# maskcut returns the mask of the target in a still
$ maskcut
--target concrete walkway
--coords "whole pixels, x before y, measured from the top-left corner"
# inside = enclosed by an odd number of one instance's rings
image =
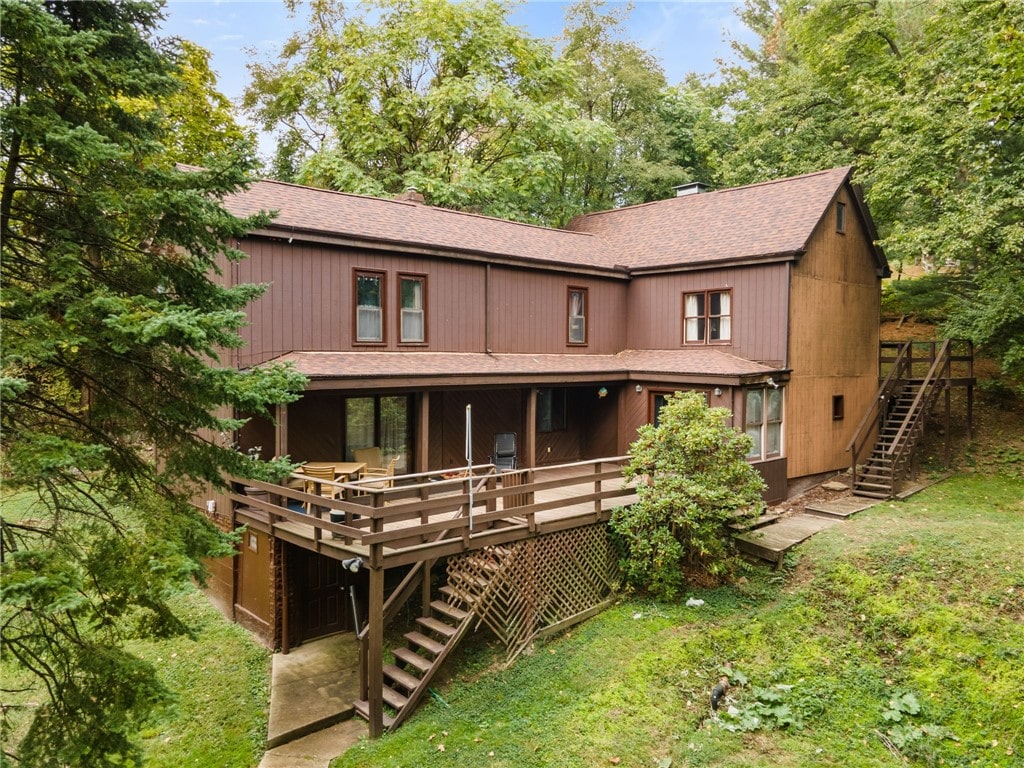
[[[287,654],[277,653],[272,658],[271,697],[268,730],[268,749],[258,768],[327,768],[331,760],[340,755],[368,733],[367,723],[354,716],[353,702],[359,697],[358,647],[353,633],[344,633],[305,643]]]

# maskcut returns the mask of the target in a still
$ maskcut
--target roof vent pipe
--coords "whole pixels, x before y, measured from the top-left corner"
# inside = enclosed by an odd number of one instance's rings
[[[425,201],[424,195],[415,187],[409,185],[405,191],[396,197],[396,200],[419,203],[424,203]]]
[[[680,197],[703,193],[709,189],[708,185],[702,182],[696,181],[698,182],[691,182],[673,187],[676,197]]]

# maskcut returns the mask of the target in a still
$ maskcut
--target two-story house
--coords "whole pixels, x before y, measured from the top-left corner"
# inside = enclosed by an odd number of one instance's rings
[[[497,433],[515,433],[520,468],[625,454],[640,425],[655,421],[662,400],[675,390],[701,390],[711,405],[731,409],[734,426],[754,438],[750,459],[768,481],[767,501],[783,499],[790,480],[847,466],[846,444],[877,391],[880,282],[890,272],[866,208],[850,180],[850,168],[839,168],[771,182],[709,192],[693,186],[666,200],[581,216],[562,231],[428,206],[414,192],[390,201],[264,180],[226,201],[235,214],[276,211],[274,222],[235,243],[250,258],[227,266],[223,280],[271,286],[251,307],[245,346],[234,352],[234,365],[244,369],[272,361],[289,361],[310,380],[302,399],[279,410],[275,424],[255,419],[238,434],[238,445],[299,460],[352,459],[356,450],[377,445],[400,473],[440,470],[465,464],[465,407],[472,405],[475,462],[488,462]],[[226,588],[258,618],[265,598]],[[250,622],[269,638],[280,630]],[[222,572],[224,586],[236,581]]]

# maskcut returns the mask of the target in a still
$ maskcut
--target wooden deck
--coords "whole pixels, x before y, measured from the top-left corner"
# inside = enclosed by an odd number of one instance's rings
[[[624,482],[620,468],[627,457],[614,457],[562,465],[497,473],[492,465],[474,466],[471,478],[433,472],[394,477],[393,488],[368,487],[367,482],[329,483],[340,488],[344,499],[326,499],[284,486],[234,479],[239,490],[245,485],[248,493],[232,492],[237,522],[263,529],[282,540],[336,559],[361,557],[372,567],[392,568],[608,520],[613,509],[636,501],[635,490]],[[313,504],[312,515],[297,510],[308,502]]]

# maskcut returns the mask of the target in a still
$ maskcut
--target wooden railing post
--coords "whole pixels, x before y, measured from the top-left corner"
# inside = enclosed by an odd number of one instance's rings
[[[379,738],[383,733],[383,641],[384,568],[380,551],[382,545],[371,545],[371,566],[369,570],[369,607],[366,660],[367,680],[367,698],[369,713],[369,734],[371,738]]]

